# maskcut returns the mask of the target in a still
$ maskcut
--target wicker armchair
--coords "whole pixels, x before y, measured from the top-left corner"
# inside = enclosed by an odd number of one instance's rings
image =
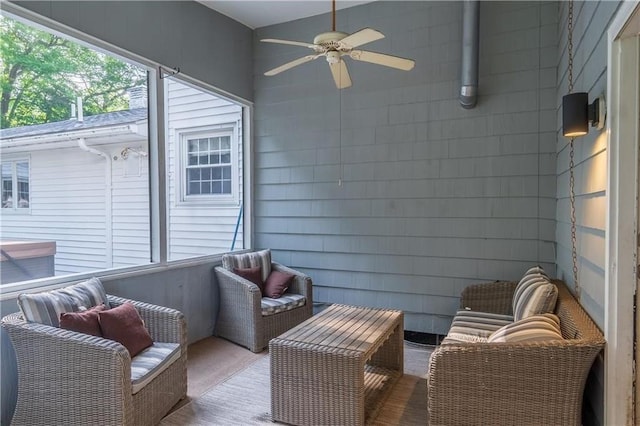
[[[271,270],[293,274],[294,278],[286,292],[305,296],[306,303],[302,306],[289,310],[270,315],[262,316],[262,294],[257,285],[245,279],[222,267],[216,267],[215,272],[219,286],[220,306],[215,331],[216,335],[248,348],[253,352],[259,353],[268,346],[269,340],[281,334],[312,316],[313,309],[312,302],[312,279],[302,273],[275,262],[271,262]]]
[[[428,425],[552,425],[580,425],[583,394],[589,372],[596,357],[604,347],[605,343],[602,333],[561,281],[553,280],[559,290],[555,313],[560,319],[560,327],[564,340],[532,343],[482,343],[478,342],[447,344],[439,346],[431,356],[427,380],[428,394]],[[473,310],[508,315],[512,314],[511,302],[516,284],[508,281],[468,286],[462,293],[461,307],[468,307]]]
[[[87,425],[91,424],[110,425],[155,425],[180,400],[186,396],[187,381],[186,368],[187,347],[186,342],[186,324],[183,314],[176,310],[124,299],[107,295],[112,308],[128,301],[134,304],[154,341],[181,344],[181,355],[176,361],[136,393],[132,395],[131,372],[131,358],[126,348],[115,341],[41,324],[26,322],[18,312],[2,318],[2,326],[8,333],[15,349],[18,366],[18,401],[12,421],[12,425]]]

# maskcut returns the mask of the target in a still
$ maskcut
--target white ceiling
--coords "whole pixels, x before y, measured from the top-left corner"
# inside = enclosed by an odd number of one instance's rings
[[[200,3],[225,15],[253,29],[274,24],[291,21],[298,19],[330,12],[332,11],[332,2],[328,0],[214,0],[195,0]],[[337,0],[336,5],[337,10],[371,2],[376,0]]]

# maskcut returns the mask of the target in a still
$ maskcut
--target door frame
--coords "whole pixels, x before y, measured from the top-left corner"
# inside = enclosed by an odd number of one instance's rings
[[[604,424],[634,425],[634,335],[635,319],[633,314],[636,289],[636,273],[638,254],[638,145],[638,113],[640,109],[638,96],[629,96],[629,92],[637,95],[640,80],[637,76],[640,71],[638,47],[638,36],[622,40],[620,36],[638,6],[639,1],[624,1],[620,6],[608,30],[607,103],[608,162],[605,265],[605,317],[604,332],[607,342],[605,352],[604,415]],[[636,77],[632,78],[620,72],[623,67],[636,67]]]

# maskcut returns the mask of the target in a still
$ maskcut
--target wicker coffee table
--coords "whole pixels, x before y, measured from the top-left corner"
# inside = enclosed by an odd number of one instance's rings
[[[271,404],[273,420],[298,425],[362,425],[375,415],[376,410],[395,382],[403,373],[403,315],[402,311],[375,309],[341,305],[334,305],[270,341],[269,345],[271,368]]]

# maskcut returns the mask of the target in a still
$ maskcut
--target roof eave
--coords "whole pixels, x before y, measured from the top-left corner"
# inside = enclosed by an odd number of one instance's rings
[[[110,126],[65,132],[36,135],[2,139],[0,142],[0,148],[4,153],[15,152],[20,152],[68,147],[75,146],[75,142],[80,138],[84,138],[85,140],[106,139],[117,136],[130,135],[137,139],[147,139],[147,131],[146,126],[139,126],[140,122],[114,126]],[[114,144],[120,142],[114,140]]]

